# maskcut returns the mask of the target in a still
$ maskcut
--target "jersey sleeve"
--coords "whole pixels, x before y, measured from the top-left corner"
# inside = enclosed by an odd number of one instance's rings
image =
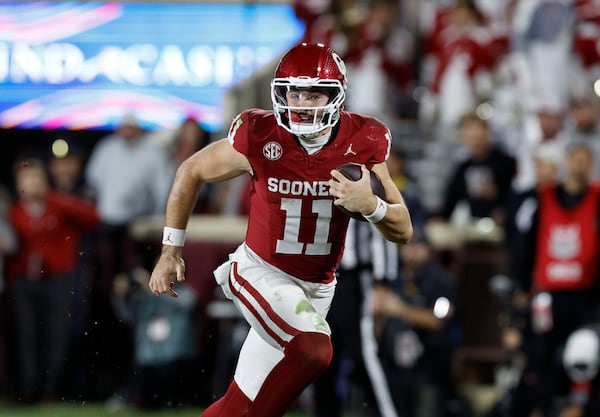
[[[369,133],[367,136],[369,140],[373,141],[373,145],[374,151],[371,163],[376,164],[387,161],[390,155],[392,142],[392,137],[389,128],[384,124],[376,119],[371,119],[371,122],[369,126]]]
[[[382,146],[378,147],[378,152],[376,156],[378,159],[381,158],[380,161],[383,162],[387,161],[391,153],[392,139],[391,133],[388,127],[383,126],[384,131],[383,132],[383,136],[385,140],[382,141]]]
[[[248,133],[250,124],[249,121],[249,117],[250,111],[246,110],[241,113],[235,117],[231,124],[227,137],[229,141],[236,150],[244,155],[248,155],[249,149],[249,135]]]

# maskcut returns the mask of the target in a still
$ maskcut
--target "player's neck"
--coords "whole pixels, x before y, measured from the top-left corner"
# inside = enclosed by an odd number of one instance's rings
[[[298,136],[298,140],[309,155],[314,154],[321,150],[328,142],[331,136],[331,129],[326,129],[325,133],[319,135],[314,137]]]

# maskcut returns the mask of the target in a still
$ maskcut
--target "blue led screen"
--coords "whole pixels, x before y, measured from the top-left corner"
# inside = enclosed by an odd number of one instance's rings
[[[224,123],[222,105],[224,92],[266,64],[277,58],[300,39],[303,29],[290,6],[277,4],[141,3],[92,2],[2,2],[0,6],[0,128],[84,129],[113,129],[126,111],[134,111],[143,125],[149,129],[171,128],[187,116],[197,117],[210,132],[220,129]]]

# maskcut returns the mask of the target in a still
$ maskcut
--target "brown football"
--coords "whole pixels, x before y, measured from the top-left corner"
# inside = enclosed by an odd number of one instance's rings
[[[362,176],[361,165],[357,163],[345,163],[335,168],[347,178],[353,181],[359,180]],[[370,169],[370,181],[373,194],[386,201],[386,193],[382,182],[378,175]],[[366,220],[361,213],[352,212],[340,206],[335,206],[349,216],[357,220],[366,221]]]

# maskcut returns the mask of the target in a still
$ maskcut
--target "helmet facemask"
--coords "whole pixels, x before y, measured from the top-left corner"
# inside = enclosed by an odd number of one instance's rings
[[[334,126],[339,119],[341,110],[345,97],[345,91],[340,81],[305,77],[289,77],[285,78],[275,78],[271,84],[271,95],[274,111],[278,124],[291,133],[298,136],[309,137],[317,135],[326,129]],[[288,104],[286,93],[293,90],[305,91],[303,90],[324,92],[329,98],[326,105],[315,107],[295,107]]]

